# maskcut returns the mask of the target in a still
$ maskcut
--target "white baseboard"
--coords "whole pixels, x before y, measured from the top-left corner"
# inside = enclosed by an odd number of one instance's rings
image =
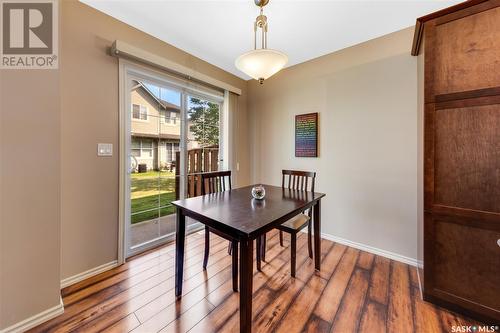
[[[325,239],[345,245],[361,250],[368,252],[391,259],[397,261],[413,266],[417,266],[418,262],[417,259],[408,257],[395,253],[385,250],[352,241],[325,233],[322,233],[321,236]]]
[[[64,312],[64,307],[63,302],[61,297],[60,299],[60,303],[57,305],[44,311],[37,314],[2,330],[0,330],[0,333],[19,333],[24,332],[43,323],[60,315]]]
[[[115,260],[114,261],[107,263],[91,269],[70,277],[61,280],[61,289],[84,280],[91,277],[111,269],[116,267],[118,266],[118,262],[119,261]]]

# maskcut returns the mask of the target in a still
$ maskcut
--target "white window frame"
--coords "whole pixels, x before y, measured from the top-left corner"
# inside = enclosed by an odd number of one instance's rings
[[[219,104],[222,111],[225,107],[227,98],[223,95],[201,90],[186,83],[169,77],[164,72],[147,67],[119,57],[119,62],[120,126],[120,156],[119,207],[118,250],[118,264],[124,263],[127,255],[131,256],[136,253],[129,252],[128,246],[130,242],[127,230],[130,223],[130,178],[129,157],[131,125],[131,121],[145,121],[132,118],[126,105],[132,105],[130,94],[131,88],[129,79],[144,80],[160,86],[165,86],[175,91],[181,92],[181,110],[177,121],[180,126],[180,137],[179,150],[183,151],[187,146],[188,125],[187,121],[187,102],[188,96],[203,98]],[[221,113],[220,127],[221,127],[220,149],[223,150],[223,146],[229,144],[222,133],[227,130],[225,113]],[[181,177],[186,178],[186,154],[180,154],[180,161],[176,161],[180,168]],[[148,247],[152,247],[174,238],[175,235],[165,235],[149,242]],[[204,227],[198,223],[187,226],[187,231],[196,230]],[[180,185],[180,196],[185,197],[185,180]],[[221,167],[226,167],[226,161]]]

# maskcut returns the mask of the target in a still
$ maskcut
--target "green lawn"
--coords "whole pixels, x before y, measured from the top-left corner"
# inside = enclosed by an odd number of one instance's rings
[[[167,215],[174,213],[175,209],[170,203],[175,200],[175,175],[170,172],[159,172],[151,171],[144,173],[133,173],[131,177],[131,223],[133,224]],[[161,209],[157,209],[160,205]]]

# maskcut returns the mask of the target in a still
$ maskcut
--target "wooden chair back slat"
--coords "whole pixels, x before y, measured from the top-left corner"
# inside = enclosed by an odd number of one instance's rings
[[[314,191],[315,184],[316,172],[303,171],[291,170],[282,170],[282,188],[285,188],[285,184],[289,184],[287,186],[288,189],[306,191]],[[308,188],[310,184],[310,189]]]
[[[294,190],[309,191],[314,192],[315,184],[316,172],[303,171],[291,170],[282,170],[282,188],[285,188],[284,184],[286,183],[286,178],[288,178],[288,189]],[[307,215],[312,218],[312,210],[308,208]],[[308,185],[310,185],[310,190],[308,186]]]
[[[231,171],[218,171],[214,172],[207,172],[201,174],[202,191],[202,195],[219,192],[221,192],[232,189],[231,180]],[[226,179],[227,181],[227,189],[226,186]]]

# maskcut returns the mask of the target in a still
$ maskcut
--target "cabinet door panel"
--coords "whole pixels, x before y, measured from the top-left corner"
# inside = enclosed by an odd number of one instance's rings
[[[490,308],[496,311],[496,317],[500,317],[500,268],[500,246],[496,243],[500,238],[500,232],[482,229],[433,218],[433,236],[432,243],[434,267],[433,288],[450,296],[462,299],[469,302],[481,304],[481,306]]]
[[[434,204],[453,207],[489,212],[500,213],[500,103],[490,105],[478,105],[434,110]]]
[[[500,87],[500,6],[489,10],[439,24],[435,26],[433,66],[434,66],[434,95],[448,94],[473,90]]]

